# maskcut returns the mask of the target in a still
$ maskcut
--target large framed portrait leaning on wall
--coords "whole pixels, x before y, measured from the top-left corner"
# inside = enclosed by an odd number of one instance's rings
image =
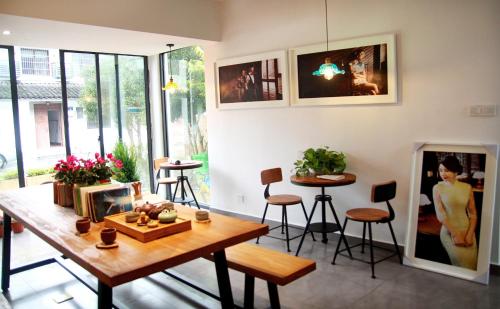
[[[472,144],[416,143],[414,152],[413,175],[411,188],[409,217],[404,264],[485,284],[488,283],[491,247],[498,158],[498,145]]]

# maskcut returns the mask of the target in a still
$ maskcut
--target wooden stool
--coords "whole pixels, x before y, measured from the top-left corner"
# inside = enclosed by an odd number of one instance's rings
[[[159,188],[160,184],[169,186],[172,184],[176,184],[177,182],[177,178],[175,177],[160,177],[161,169],[160,165],[165,162],[168,162],[169,158],[167,157],[162,157],[154,160],[154,173],[156,176],[156,188],[155,192],[157,195]],[[171,199],[170,194],[170,189],[169,191],[167,187],[167,194],[169,195],[169,199]]]
[[[396,190],[396,181],[390,181],[390,182],[374,185],[372,186],[371,195],[371,203],[386,202],[388,211],[372,208],[357,208],[346,211],[346,217],[344,222],[343,229],[345,231],[348,220],[363,222],[363,234],[362,243],[347,247],[352,248],[361,245],[361,253],[364,253],[365,238],[366,232],[366,227],[368,224],[370,252],[370,260],[369,262],[362,259],[358,259],[354,257],[350,258],[371,264],[372,278],[375,278],[374,269],[374,265],[393,256],[398,255],[400,263],[402,264],[402,258],[392,227],[391,222],[395,217],[394,211],[388,200],[395,198]],[[383,258],[377,261],[374,261],[373,252],[373,247],[388,250],[385,248],[373,245],[371,223],[387,223],[389,227],[394,244],[395,252],[391,255]],[[340,250],[341,241],[339,240],[332,263],[334,265],[337,255],[344,251],[349,250],[346,248]]]
[[[288,252],[291,252],[289,244],[289,241],[302,236],[301,234],[290,239],[288,229],[287,206],[296,205],[300,204],[304,213],[307,223],[308,217],[301,197],[296,195],[283,194],[279,195],[270,195],[269,190],[270,184],[283,181],[281,168],[274,168],[261,171],[261,183],[266,186],[264,193],[264,196],[267,201],[261,223],[264,223],[269,204],[272,205],[282,206],[282,217],[281,224],[268,230],[270,231],[281,227],[281,233],[284,234],[284,229],[286,232],[286,238],[282,238],[266,235],[266,236],[277,239],[286,240]],[[311,231],[311,235],[314,241],[315,241],[314,235]],[[255,243],[259,244],[259,237]]]

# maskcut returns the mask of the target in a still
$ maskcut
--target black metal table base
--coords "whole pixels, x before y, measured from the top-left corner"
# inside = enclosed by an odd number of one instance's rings
[[[177,176],[177,181],[172,198],[172,201],[180,203],[184,205],[188,204],[189,206],[194,201],[198,209],[200,209],[199,203],[198,202],[195,196],[187,176],[183,176],[183,170],[181,170],[181,176]],[[186,189],[184,183],[186,183],[188,187],[191,194],[192,198],[188,198],[187,195]],[[180,192],[181,196],[180,199],[176,199],[177,192],[179,185],[180,183]]]
[[[314,204],[310,214],[300,242],[295,255],[298,256],[302,246],[303,242],[308,231],[322,234],[322,242],[326,244],[328,242],[327,233],[332,233],[340,230],[340,237],[339,242],[343,241],[348,249],[349,255],[352,256],[346,239],[342,228],[339,220],[332,203],[332,197],[325,194],[325,188],[321,186],[322,194],[316,195]],[[319,202],[321,202],[322,218],[321,222],[311,223],[312,218]],[[336,222],[334,223],[326,222],[326,206],[327,202]]]

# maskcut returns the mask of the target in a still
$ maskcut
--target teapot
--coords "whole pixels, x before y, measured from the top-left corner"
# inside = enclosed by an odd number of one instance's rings
[[[177,217],[177,212],[176,210],[172,210],[164,209],[158,216],[159,222],[162,223],[174,223]]]

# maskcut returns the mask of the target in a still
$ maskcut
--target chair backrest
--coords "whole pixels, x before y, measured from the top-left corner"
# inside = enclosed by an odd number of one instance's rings
[[[269,184],[282,181],[282,172],[281,168],[271,168],[273,169],[268,169],[261,171],[261,183],[264,185],[269,185]]]
[[[155,173],[160,170],[160,165],[165,162],[168,162],[169,158],[170,157],[163,157],[155,159],[154,160],[154,169]]]
[[[394,198],[396,194],[396,181],[393,180],[388,182],[373,185],[372,187],[371,194],[371,201],[375,203],[386,201],[388,201]]]
[[[389,217],[382,222],[392,221],[395,217],[395,213],[389,201],[395,197],[396,193],[396,181],[393,180],[383,183],[372,185],[371,200],[373,203],[382,202],[386,202],[388,209],[389,213]]]

